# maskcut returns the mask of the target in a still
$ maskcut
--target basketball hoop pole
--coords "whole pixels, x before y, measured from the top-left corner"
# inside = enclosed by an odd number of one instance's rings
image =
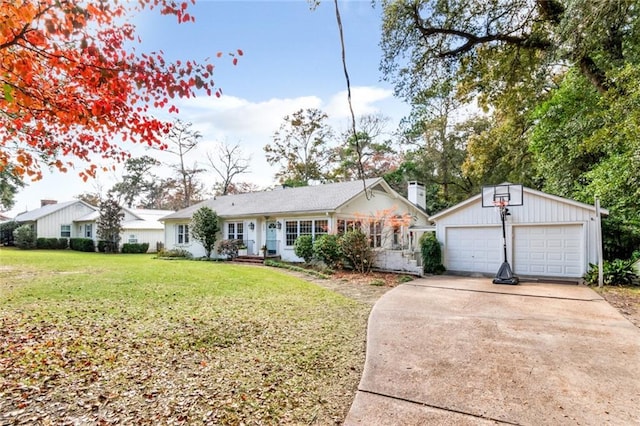
[[[506,223],[506,216],[509,215],[507,207],[507,202],[501,200],[495,203],[500,209],[500,215],[502,224],[503,252],[504,259],[502,264],[493,281],[494,284],[506,284],[513,285],[518,284],[519,280],[518,277],[514,276],[511,268],[508,262],[507,257],[506,228],[505,221]]]
[[[481,204],[483,208],[498,208],[502,224],[503,257],[503,262],[498,271],[493,281],[494,284],[509,284],[513,285],[518,284],[519,280],[513,273],[507,259],[506,220],[506,216],[510,215],[507,206],[523,206],[523,188],[521,184],[502,183],[504,184],[483,186],[481,194],[482,203]]]

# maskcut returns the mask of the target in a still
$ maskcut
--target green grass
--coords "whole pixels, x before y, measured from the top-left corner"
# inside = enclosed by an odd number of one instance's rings
[[[364,358],[364,336],[369,307],[288,275],[267,268],[211,262],[157,260],[151,255],[111,255],[62,251],[23,251],[1,248],[0,261],[0,423],[12,421],[67,423],[86,422],[217,424],[332,424],[342,421],[354,396]]]

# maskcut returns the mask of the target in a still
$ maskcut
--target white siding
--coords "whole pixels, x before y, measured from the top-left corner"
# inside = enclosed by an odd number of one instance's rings
[[[125,229],[121,235],[121,244],[128,243],[130,235],[134,235],[137,239],[137,243],[149,243],[148,253],[153,253],[157,251],[157,242],[163,242],[164,238],[164,230],[134,229]]]
[[[595,215],[595,210],[586,205],[525,189],[524,206],[508,207],[510,213],[506,221],[507,246],[509,262],[520,263],[520,271],[516,266],[513,270],[525,275],[562,276],[580,277],[586,272],[589,263],[597,263]],[[576,231],[576,227],[580,227],[581,236],[578,242],[574,236],[566,234],[564,238],[565,250],[575,252],[564,257],[564,269],[560,269],[558,265],[547,267],[546,272],[541,272],[542,265],[535,266],[521,256],[529,256],[525,253],[518,257],[514,250],[526,249],[522,244],[530,244],[526,238],[522,242],[519,237],[524,235],[524,227],[539,227],[537,231],[548,232],[553,240],[552,230],[567,232]],[[480,196],[474,198],[460,204],[440,216],[436,215],[436,234],[439,240],[444,246],[445,253],[449,253],[447,237],[450,228],[465,226],[501,226],[500,214],[496,208],[482,208]],[[548,228],[561,225],[565,228]],[[557,252],[549,256],[558,256]],[[519,228],[521,233],[516,233]]]
[[[61,225],[71,225],[71,237],[83,237],[82,233],[79,233],[77,226],[73,226],[73,221],[92,212],[94,210],[82,203],[78,202],[48,215],[37,220],[36,228],[38,237],[53,238],[60,238]]]

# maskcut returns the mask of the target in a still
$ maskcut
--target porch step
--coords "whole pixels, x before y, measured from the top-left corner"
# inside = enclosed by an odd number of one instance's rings
[[[265,259],[263,256],[253,255],[248,255],[244,256],[238,256],[232,261],[238,263],[259,264],[263,264]],[[275,260],[280,260],[282,256],[270,255],[265,258]]]

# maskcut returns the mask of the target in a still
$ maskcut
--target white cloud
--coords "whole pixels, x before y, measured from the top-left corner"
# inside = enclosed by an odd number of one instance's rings
[[[240,176],[239,180],[252,182],[264,188],[274,183],[273,177],[278,168],[267,165],[262,147],[271,142],[273,134],[281,125],[284,117],[300,109],[318,108],[326,112],[330,118],[330,123],[338,132],[344,128],[350,113],[348,108],[346,91],[341,91],[324,100],[316,96],[304,96],[293,98],[277,98],[256,102],[232,96],[193,98],[179,101],[180,117],[183,121],[193,123],[193,128],[202,134],[202,143],[197,152],[191,158],[190,162],[197,161],[202,165],[207,165],[206,152],[214,149],[216,142],[239,143],[245,156],[251,156],[250,173]],[[56,199],[60,201],[70,200],[75,195],[85,192],[94,192],[98,183],[106,190],[112,186],[121,174],[121,165],[116,172],[104,173],[95,180],[83,183],[73,170],[64,175],[57,173],[45,173],[44,179],[25,188],[16,198],[16,205],[10,216],[27,209],[32,210],[39,207],[41,199]],[[395,123],[403,116],[407,108],[393,98],[390,90],[373,87],[353,87],[352,98],[356,115],[360,115],[379,112],[391,117]],[[143,147],[129,145],[132,155],[150,154]],[[172,160],[170,154],[153,151],[153,155],[162,161]],[[210,188],[217,179],[214,175],[208,174],[206,186]]]

